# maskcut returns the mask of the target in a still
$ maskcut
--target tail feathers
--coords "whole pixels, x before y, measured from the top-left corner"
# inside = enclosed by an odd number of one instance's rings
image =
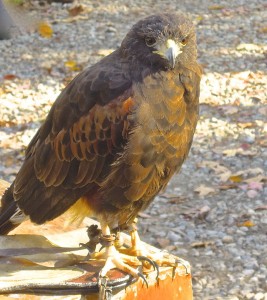
[[[5,235],[15,228],[26,219],[26,217],[17,205],[13,197],[13,184],[5,191],[1,200],[0,217],[0,235]]]

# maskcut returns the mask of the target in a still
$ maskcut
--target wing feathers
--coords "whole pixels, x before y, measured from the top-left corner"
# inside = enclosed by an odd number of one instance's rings
[[[26,152],[26,159],[15,180],[15,198],[21,209],[37,223],[41,223],[62,213],[80,197],[100,184],[104,173],[108,173],[111,165],[126,143],[130,127],[128,118],[134,103],[130,97],[132,96],[131,81],[127,64],[121,66],[118,50],[97,64],[78,75],[62,92],[51,109],[46,120],[33,139]]]

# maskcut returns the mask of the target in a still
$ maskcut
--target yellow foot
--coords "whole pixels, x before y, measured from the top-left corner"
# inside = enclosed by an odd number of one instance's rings
[[[178,267],[179,264],[184,266],[187,275],[190,273],[190,266],[187,262],[182,259],[178,259],[174,256],[166,252],[162,251],[158,251],[148,250],[144,243],[140,239],[138,233],[136,229],[131,231],[131,239],[132,247],[125,249],[119,249],[119,252],[125,255],[136,257],[143,262],[143,270],[145,274],[152,271],[151,267],[157,270],[157,278],[159,274],[159,267],[167,266],[174,267]]]
[[[95,259],[105,259],[105,263],[104,266],[99,273],[98,283],[99,289],[99,299],[104,300],[111,299],[112,294],[112,290],[108,283],[108,278],[107,273],[112,269],[116,268],[132,276],[137,279],[141,277],[148,288],[147,281],[143,274],[139,271],[139,267],[138,269],[131,266],[137,266],[137,267],[141,265],[139,260],[135,257],[122,254],[117,251],[114,245],[111,245],[106,247],[104,251],[93,254],[91,257]]]
[[[92,259],[105,259],[105,265],[101,270],[99,274],[100,277],[106,277],[107,273],[112,269],[116,268],[122,271],[131,275],[135,278],[139,278],[140,277],[146,282],[145,278],[138,268],[133,267],[138,267],[142,265],[140,261],[137,257],[133,256],[126,255],[118,252],[114,245],[115,239],[115,235],[108,235],[102,236],[100,238],[102,246],[102,251],[93,253],[91,256]]]
[[[95,249],[95,243],[98,242],[102,245],[102,247],[99,252],[95,252],[90,255],[91,259],[101,259],[105,260],[104,266],[99,273],[99,279],[98,283],[99,287],[99,299],[104,300],[110,299],[112,293],[111,288],[108,284],[108,277],[107,275],[109,270],[116,268],[132,276],[137,279],[141,278],[148,287],[148,284],[144,275],[140,272],[139,267],[143,264],[140,262],[144,260],[149,261],[145,258],[139,258],[135,256],[131,256],[121,253],[116,249],[115,244],[116,239],[115,235],[111,234],[109,226],[105,222],[101,221],[102,234],[100,234],[96,227],[92,228],[91,236],[95,237],[95,241],[83,246],[90,246],[87,248],[91,248]]]

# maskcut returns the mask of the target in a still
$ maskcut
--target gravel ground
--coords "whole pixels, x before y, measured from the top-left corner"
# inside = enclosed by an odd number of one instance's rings
[[[26,12],[20,15],[20,20],[31,25],[32,29],[23,31],[10,40],[0,41],[0,158],[0,178],[11,181],[22,163],[24,149],[45,116],[56,96],[69,80],[82,68],[95,62],[118,46],[122,38],[136,20],[151,13],[169,10],[180,10],[190,15],[197,27],[199,50],[199,60],[204,68],[201,93],[201,115],[191,153],[180,174],[175,176],[164,193],[158,197],[147,211],[141,215],[139,225],[143,240],[169,251],[190,261],[192,265],[194,299],[209,300],[267,299],[267,192],[265,171],[267,166],[266,148],[267,52],[267,6],[264,0],[198,1],[189,0],[173,1],[121,1],[82,1],[77,4],[56,4],[40,6],[35,2],[26,6]],[[43,30],[35,31],[34,26],[38,20],[46,20],[52,27],[53,33],[50,38],[42,38]],[[77,8],[82,4],[82,12]],[[71,6],[76,8],[69,11]]]

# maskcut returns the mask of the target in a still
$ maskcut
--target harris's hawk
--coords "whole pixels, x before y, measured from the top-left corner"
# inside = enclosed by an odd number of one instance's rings
[[[192,22],[180,14],[166,13],[147,17],[135,24],[123,40],[118,49],[94,65],[83,70],[61,93],[53,105],[44,123],[39,129],[27,148],[24,162],[13,183],[3,196],[0,218],[0,234],[6,234],[28,217],[35,223],[40,224],[55,218],[72,207],[77,207],[77,215],[97,217],[102,227],[102,239],[106,240],[106,252],[107,262],[102,271],[103,277],[110,267],[118,267],[137,277],[138,271],[123,262],[113,244],[109,243],[112,229],[131,225],[139,212],[147,207],[158,193],[166,186],[173,174],[179,170],[189,152],[198,119],[199,96],[201,69],[197,62],[196,34]],[[140,250],[136,229],[132,234],[133,249],[135,254]]]

